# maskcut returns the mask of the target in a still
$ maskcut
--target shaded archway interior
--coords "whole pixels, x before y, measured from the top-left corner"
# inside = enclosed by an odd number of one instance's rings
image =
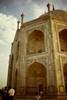
[[[40,91],[47,92],[45,90],[47,89],[45,89],[47,84],[46,81],[47,83],[46,76],[46,68],[44,67],[45,66],[39,63],[36,62],[32,64],[28,67],[27,72],[26,83],[27,91],[28,93],[32,92],[30,93],[35,93]]]
[[[60,50],[64,52],[67,52],[67,29],[65,29],[61,31],[60,30],[59,35],[60,46]]]
[[[64,76],[65,86],[66,94],[67,92],[67,62],[64,66]]]
[[[34,30],[28,37],[27,48],[27,54],[31,54],[40,53],[45,51],[44,39],[44,35],[43,32],[42,32],[38,30]]]

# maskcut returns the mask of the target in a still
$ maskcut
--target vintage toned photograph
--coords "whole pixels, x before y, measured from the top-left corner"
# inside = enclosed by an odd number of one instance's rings
[[[0,100],[67,100],[67,0],[0,0]]]

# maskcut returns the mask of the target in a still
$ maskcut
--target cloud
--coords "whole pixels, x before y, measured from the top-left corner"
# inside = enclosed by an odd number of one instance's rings
[[[8,68],[8,58],[9,57],[5,56],[5,54],[2,54],[2,56],[0,52],[0,88],[1,88],[6,85],[7,81]]]
[[[44,11],[41,7],[34,3],[31,8],[32,8],[34,16],[37,17],[38,17],[44,13]]]
[[[1,88],[6,85],[7,81],[7,77],[8,65],[8,57],[6,56],[4,55],[6,54],[0,53],[0,88]],[[5,49],[5,51],[6,51],[6,50]]]
[[[6,45],[5,41],[0,39],[0,45]]]
[[[44,13],[44,11],[43,7],[39,6],[36,2],[33,2],[33,0],[29,0],[28,2],[27,0],[27,4],[31,6],[30,7],[32,13],[35,18],[40,16],[40,15]]]
[[[15,34],[17,26],[17,19],[12,16],[8,16],[2,13],[0,13],[0,37],[1,35],[0,40],[0,44],[4,44],[3,45],[7,43],[11,43],[13,40],[13,38]]]
[[[13,16],[8,16],[2,13],[0,13],[0,71],[1,69],[0,74],[0,78],[1,82],[0,83],[0,87],[5,86],[6,85],[7,77],[8,65],[8,61],[10,49],[11,43],[13,41],[15,33],[16,33],[17,23],[17,19]]]

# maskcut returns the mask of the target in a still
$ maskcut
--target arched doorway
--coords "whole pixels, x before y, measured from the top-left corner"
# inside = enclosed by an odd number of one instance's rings
[[[61,31],[60,30],[59,35],[60,47],[60,51],[67,52],[67,29],[65,29]]]
[[[47,79],[46,76],[46,68],[44,67],[45,66],[37,62],[36,62],[32,64],[28,67],[27,71],[26,80],[26,92],[29,93],[33,93],[34,94],[39,92],[42,91],[45,93],[46,93],[47,80],[45,79]]]
[[[64,66],[64,76],[65,86],[66,94],[67,92],[67,62]]]
[[[27,54],[31,54],[40,53],[45,51],[44,39],[44,35],[43,32],[42,32],[38,30],[34,30],[28,37],[27,46]]]

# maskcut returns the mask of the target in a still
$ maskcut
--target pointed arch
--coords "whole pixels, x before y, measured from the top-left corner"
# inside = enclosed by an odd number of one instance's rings
[[[31,54],[40,53],[45,51],[45,45],[44,43],[45,39],[44,41],[44,36],[43,32],[42,32],[38,30],[34,30],[31,34],[28,35],[27,48],[27,54]]]
[[[30,65],[27,69],[26,76],[26,82],[27,92],[30,93],[28,92],[34,93],[42,91],[45,93],[46,93],[46,89],[45,89],[47,85],[46,71],[46,70],[45,66],[40,63],[36,62],[34,62],[34,63]]]
[[[59,32],[59,37],[60,47],[60,51],[65,52],[67,52],[67,29],[63,29],[63,30]]]
[[[45,69],[44,65],[40,64],[42,63],[35,62],[29,66],[27,70],[27,77],[45,77],[46,73],[46,67]]]

